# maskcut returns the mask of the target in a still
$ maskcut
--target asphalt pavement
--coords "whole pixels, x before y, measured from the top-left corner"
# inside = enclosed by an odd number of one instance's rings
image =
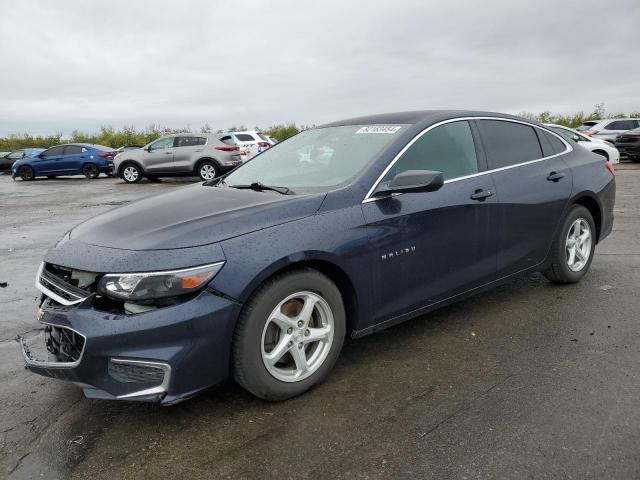
[[[335,370],[326,382],[301,397],[278,404],[258,400],[229,381],[175,407],[86,400],[76,386],[26,372],[15,336],[37,328],[34,277],[45,250],[75,224],[119,204],[195,181],[188,179],[127,185],[116,179],[65,178],[22,182],[0,175],[0,478],[23,479],[268,478],[547,479],[640,479],[640,164],[620,164],[613,234],[599,245],[590,272],[579,285],[554,286],[537,273],[519,278],[494,290],[360,340],[347,340]]]

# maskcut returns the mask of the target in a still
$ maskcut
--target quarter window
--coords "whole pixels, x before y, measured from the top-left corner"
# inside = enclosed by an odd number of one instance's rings
[[[202,137],[197,137],[192,136],[188,137],[177,137],[176,147],[186,147],[202,145],[206,144],[206,139]]]
[[[541,129],[536,129],[540,142],[545,157],[564,152],[566,149],[564,143],[552,134]],[[573,140],[574,134],[567,130],[552,127],[557,133],[567,139]]]
[[[533,127],[523,124],[508,121],[492,120],[480,120],[478,123],[484,147],[486,151],[489,168],[492,169],[510,166],[542,158],[543,154],[539,141]]]
[[[381,181],[388,182],[400,173],[411,170],[428,170],[442,172],[445,180],[464,176],[479,172],[474,141],[470,126],[467,121],[456,121],[439,126],[429,131],[416,140],[402,155]]]

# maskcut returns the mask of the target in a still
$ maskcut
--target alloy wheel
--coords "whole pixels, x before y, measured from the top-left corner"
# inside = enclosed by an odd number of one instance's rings
[[[288,296],[278,304],[271,313],[265,325],[262,336],[261,349],[263,363],[270,374],[277,379],[286,382],[296,382],[307,378],[319,369],[325,361],[333,343],[334,331],[334,317],[328,302],[318,294],[307,291],[301,291]]]
[[[200,167],[200,175],[202,179],[207,180],[211,180],[215,178],[217,173],[215,168],[213,165],[209,164],[205,164]]]
[[[123,178],[129,182],[135,182],[139,177],[139,172],[137,168],[133,166],[126,166],[123,171]]]
[[[588,262],[591,253],[592,239],[591,229],[588,222],[582,218],[577,218],[572,224],[568,231],[565,244],[567,265],[571,271],[577,272],[583,269]]]

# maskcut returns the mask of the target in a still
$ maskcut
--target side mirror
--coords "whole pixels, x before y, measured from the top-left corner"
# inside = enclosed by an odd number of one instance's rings
[[[41,158],[45,158],[45,157],[44,153],[41,153],[37,155],[37,157],[43,159]]]
[[[408,170],[397,175],[387,185],[379,185],[377,189],[373,192],[373,196],[377,197],[399,193],[424,192],[429,192],[438,190],[443,186],[444,182],[443,174],[441,172],[425,170]]]
[[[149,147],[144,148],[144,150],[150,153],[152,150],[151,146],[147,146]]]
[[[572,138],[574,141],[578,142],[582,140],[580,136],[576,135],[573,135]]]

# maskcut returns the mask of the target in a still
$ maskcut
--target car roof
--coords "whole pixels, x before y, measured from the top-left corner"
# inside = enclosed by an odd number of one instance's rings
[[[322,128],[338,126],[359,125],[400,124],[419,125],[426,125],[445,120],[462,117],[497,117],[518,120],[523,120],[522,118],[507,114],[493,112],[464,110],[422,110],[418,111],[410,111],[379,114],[357,117],[336,121],[318,126]],[[531,122],[530,123],[537,124],[537,122]]]

